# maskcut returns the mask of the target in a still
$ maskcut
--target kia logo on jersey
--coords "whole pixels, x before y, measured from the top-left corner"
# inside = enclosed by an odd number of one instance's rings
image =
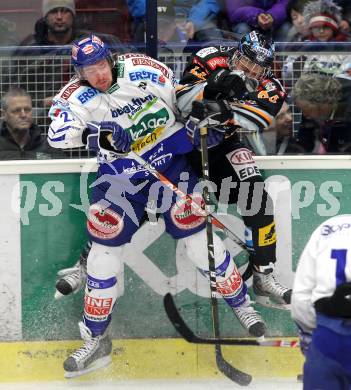
[[[255,162],[252,156],[252,152],[249,150],[245,148],[243,148],[236,150],[230,157],[230,159],[231,163],[237,165],[250,164],[254,164]]]

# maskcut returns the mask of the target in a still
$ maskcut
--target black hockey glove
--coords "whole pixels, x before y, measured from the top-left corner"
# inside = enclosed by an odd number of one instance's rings
[[[232,72],[226,69],[219,69],[212,73],[207,80],[207,85],[204,92],[206,98],[217,99],[221,97],[223,98],[230,99],[236,98],[241,99],[247,91],[245,80],[245,74],[240,71]]]
[[[316,311],[322,314],[329,316],[347,318],[351,318],[351,282],[347,282],[339,285],[336,288],[333,295],[329,297],[318,299],[314,304]]]
[[[231,109],[229,105],[225,100],[222,100],[217,102],[211,101],[205,101],[201,102],[195,101],[192,104],[192,109],[189,115],[189,120],[197,124],[198,127],[215,127],[216,130],[222,133],[226,133],[226,127],[233,117]]]

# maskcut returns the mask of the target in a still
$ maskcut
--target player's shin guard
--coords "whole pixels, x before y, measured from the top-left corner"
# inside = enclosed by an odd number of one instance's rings
[[[83,320],[85,324],[90,330],[93,337],[103,334],[107,328],[111,319],[111,315],[117,296],[117,280],[115,276],[108,279],[104,280],[94,278],[88,274],[84,302],[84,311]]]
[[[216,270],[217,290],[218,292],[232,308],[234,313],[243,327],[252,335],[258,337],[264,335],[266,328],[262,319],[252,306],[247,292],[247,288],[235,264],[228,251],[226,251],[224,244],[217,235],[214,235],[214,253]],[[208,276],[208,263],[207,250],[203,243],[206,239],[205,231],[203,230],[193,235],[183,239],[186,245],[188,257],[194,262],[204,275]]]

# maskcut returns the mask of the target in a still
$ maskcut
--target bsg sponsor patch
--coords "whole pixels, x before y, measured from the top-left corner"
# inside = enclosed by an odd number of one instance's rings
[[[234,169],[239,179],[242,181],[254,176],[260,176],[260,172],[253,158],[252,153],[249,149],[241,148],[227,154],[226,157],[230,162]]]
[[[123,229],[124,225],[123,218],[116,212],[108,208],[104,209],[102,207],[100,204],[97,203],[90,206],[89,210],[89,214],[87,224],[87,228],[90,234],[95,237],[99,239],[105,239],[107,240],[115,238]]]
[[[200,211],[196,211],[191,205],[191,201],[190,200],[186,201],[179,201],[174,204],[171,209],[170,213],[172,221],[177,228],[184,230],[189,230],[197,227],[201,225],[205,222],[205,217],[200,215]],[[204,206],[204,202],[200,194],[193,194],[192,199],[199,205]]]
[[[273,221],[271,224],[266,226],[259,229],[258,236],[258,245],[262,247],[263,246],[267,246],[276,243],[276,231],[275,224]]]

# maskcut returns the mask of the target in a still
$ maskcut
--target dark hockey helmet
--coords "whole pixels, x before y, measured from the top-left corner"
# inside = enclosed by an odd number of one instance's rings
[[[106,58],[112,67],[114,64],[114,60],[112,54],[110,50],[107,46],[100,38],[95,35],[91,35],[86,38],[80,40],[73,43],[71,55],[71,61],[79,78],[84,79],[82,70],[85,66],[92,65]]]
[[[233,69],[243,68],[248,77],[259,79],[270,73],[273,65],[275,49],[272,41],[259,32],[255,30],[244,35],[241,39],[237,49],[229,62],[230,67]]]

